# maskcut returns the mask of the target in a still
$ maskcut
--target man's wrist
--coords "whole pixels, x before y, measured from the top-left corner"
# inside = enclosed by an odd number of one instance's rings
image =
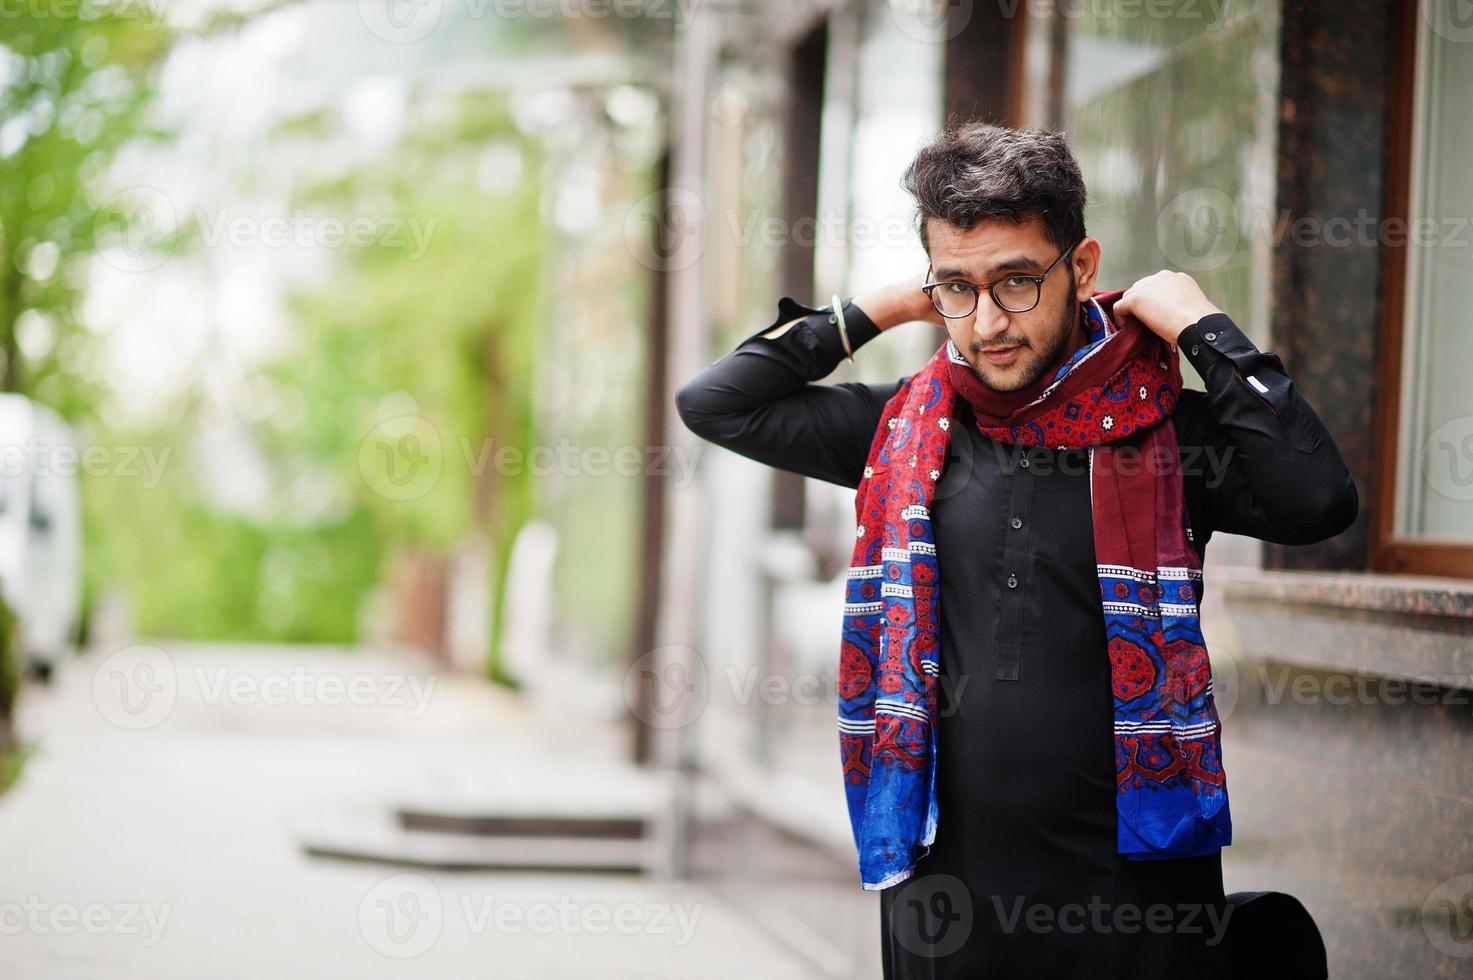
[[[856,296],[851,300],[853,305],[859,307],[878,330],[883,331],[895,326],[924,319],[930,308],[929,301],[918,285],[900,284],[879,288]]]

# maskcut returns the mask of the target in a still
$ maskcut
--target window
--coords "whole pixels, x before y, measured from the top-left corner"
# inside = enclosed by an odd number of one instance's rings
[[[1193,275],[1205,293],[1267,350],[1272,253],[1271,230],[1278,123],[1280,20],[1277,2],[1255,0],[1226,7],[1217,15],[1163,17],[1140,4],[1117,10],[1098,4],[1047,5],[1029,20],[1024,44],[1025,124],[1063,130],[1082,168],[1090,192],[1085,224],[1104,249],[1097,289],[1121,289],[1166,267]],[[1181,369],[1189,386],[1203,387],[1185,358]]]
[[[1384,413],[1380,439],[1382,467],[1378,498],[1374,563],[1380,569],[1473,577],[1473,387],[1467,380],[1473,365],[1473,315],[1466,300],[1469,262],[1473,257],[1473,175],[1466,162],[1473,157],[1473,118],[1465,109],[1473,78],[1473,25],[1459,26],[1446,3],[1430,2],[1420,15],[1415,4],[1407,4],[1397,58],[1402,67],[1393,94],[1393,147],[1385,237],[1387,248],[1382,380]]]

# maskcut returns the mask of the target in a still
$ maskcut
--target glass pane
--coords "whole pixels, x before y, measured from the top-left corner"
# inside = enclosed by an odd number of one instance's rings
[[[1465,542],[1473,539],[1473,388],[1467,380],[1473,367],[1473,320],[1466,297],[1473,232],[1468,224],[1473,213],[1473,117],[1467,112],[1467,93],[1473,92],[1473,45],[1464,37],[1432,30],[1422,19],[1418,56],[1419,71],[1409,223],[1406,228],[1408,271],[1399,472],[1404,482],[1398,500],[1398,528],[1404,535]]]
[[[1133,5],[1134,16],[1104,5],[1061,5],[1060,22],[1039,17],[1030,23],[1025,70],[1036,85],[1052,83],[1045,61],[1061,36],[1066,55],[1059,118],[1050,118],[1051,97],[1038,95],[1028,101],[1029,125],[1063,129],[1083,169],[1091,197],[1086,212],[1087,231],[1103,243],[1099,289],[1120,289],[1163,268],[1192,273],[1207,294],[1258,344],[1267,350],[1271,236],[1262,231],[1272,227],[1278,93],[1279,7],[1270,0],[1255,0],[1224,7],[1222,17],[1152,17],[1149,5]],[[1185,382],[1200,389],[1200,379],[1184,357],[1181,362]]]

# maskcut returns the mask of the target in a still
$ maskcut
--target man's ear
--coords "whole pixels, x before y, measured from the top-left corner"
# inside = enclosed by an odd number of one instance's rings
[[[1082,302],[1088,299],[1095,290],[1095,284],[1099,268],[1101,249],[1099,241],[1087,235],[1075,249],[1071,259],[1074,268],[1076,284],[1076,298]]]

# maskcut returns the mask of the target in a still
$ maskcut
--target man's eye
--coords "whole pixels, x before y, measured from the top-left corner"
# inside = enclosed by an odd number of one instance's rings
[[[948,293],[955,295],[966,293],[971,291],[971,287],[965,283],[949,282],[943,284],[943,290]]]
[[[1024,276],[1014,276],[1003,280],[1001,284],[1006,287],[1011,288],[1019,288],[1031,282],[1031,278]]]

